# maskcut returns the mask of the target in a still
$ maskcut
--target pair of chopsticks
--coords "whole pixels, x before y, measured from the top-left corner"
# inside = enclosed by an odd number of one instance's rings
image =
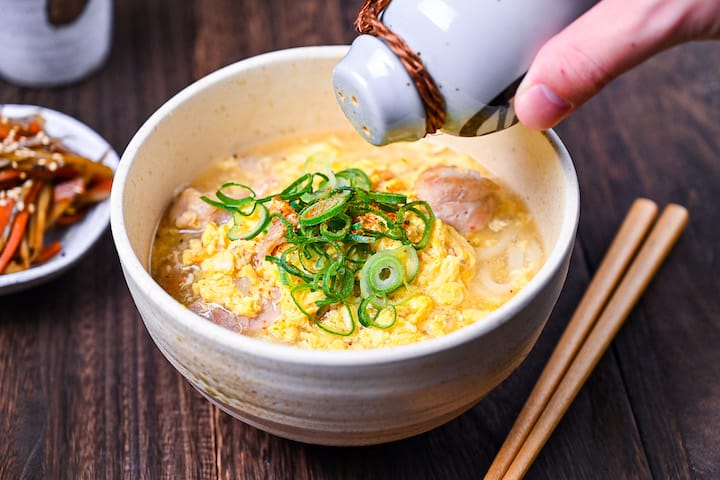
[[[486,475],[484,480],[500,480],[519,479],[524,476],[578,393],[676,241],[687,222],[688,212],[683,206],[668,204],[646,240],[646,235],[657,215],[658,208],[654,201],[640,198],[634,202],[568,325],[511,430]]]

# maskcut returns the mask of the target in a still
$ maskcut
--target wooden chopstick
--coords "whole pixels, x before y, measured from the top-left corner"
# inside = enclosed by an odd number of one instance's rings
[[[640,199],[635,202],[569,324],[549,362],[485,478],[490,479],[516,479],[524,475],[577,394],[592,370],[599,360],[682,231],[688,219],[687,209],[671,204],[666,208],[597,321],[594,321],[619,279],[657,212],[657,207],[650,200]]]
[[[640,245],[657,214],[658,207],[654,201],[641,198],[633,203],[599,267],[552,354],[507,437],[485,476],[485,480],[500,480],[506,472],[576,354],[606,303],[617,283]]]

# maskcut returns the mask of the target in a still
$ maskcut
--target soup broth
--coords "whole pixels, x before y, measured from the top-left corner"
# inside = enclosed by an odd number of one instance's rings
[[[518,195],[506,187],[475,159],[429,140],[378,147],[371,146],[355,134],[330,134],[284,140],[220,159],[175,196],[158,227],[152,251],[151,274],[173,297],[206,319],[256,339],[314,349],[368,349],[412,343],[438,337],[479,321],[506,302],[528,283],[544,262],[543,246],[534,221]],[[361,247],[340,252],[343,247],[328,247],[318,256],[314,245],[294,254],[290,236],[305,229],[298,225],[306,214],[296,211],[298,200],[285,201],[277,194],[308,173],[319,173],[311,180],[318,191],[335,184],[334,196],[365,198],[362,189],[352,190],[337,178],[352,168],[367,174],[369,198],[378,200],[378,214],[362,215],[345,220],[326,220],[329,237],[314,241],[326,246],[343,228]],[[319,269],[333,257],[346,258],[340,269],[350,264],[348,275],[331,277],[329,291],[346,290],[350,293],[341,300],[330,304],[327,293],[307,285],[291,264],[324,274]],[[218,188],[232,200],[251,194],[264,200],[271,218],[256,236],[253,231],[263,220],[263,208],[246,208],[242,217],[218,206]],[[372,269],[359,263],[383,257],[377,254],[387,250],[400,259],[401,283],[389,292],[383,289],[396,272],[389,266],[377,269],[375,283],[366,283]],[[375,232],[377,222],[395,225],[393,232],[405,228],[413,248],[388,232],[375,236],[363,232]],[[398,207],[402,198],[410,205],[429,204],[436,219],[431,223],[423,223],[431,215],[420,207]],[[428,227],[426,246],[421,241],[424,227]],[[368,252],[362,257],[350,258],[358,251]]]

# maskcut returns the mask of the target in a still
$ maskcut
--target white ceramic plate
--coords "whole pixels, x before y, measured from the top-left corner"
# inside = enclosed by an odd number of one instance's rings
[[[32,287],[56,277],[74,265],[91,247],[107,227],[109,222],[109,202],[106,200],[92,208],[82,220],[68,227],[55,229],[47,235],[55,235],[54,240],[59,240],[62,245],[62,251],[48,262],[21,272],[0,275],[0,296]],[[10,118],[23,117],[39,113],[44,116],[46,132],[53,138],[60,138],[69,149],[91,159],[103,159],[103,163],[115,170],[119,160],[118,155],[102,137],[83,123],[67,115],[47,108],[30,105],[12,105],[6,104],[0,106],[3,115]]]

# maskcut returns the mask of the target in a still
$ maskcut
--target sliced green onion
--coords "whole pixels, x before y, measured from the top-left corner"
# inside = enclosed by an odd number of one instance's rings
[[[430,241],[430,237],[434,223],[435,217],[431,207],[426,201],[419,200],[406,204],[398,210],[396,218],[397,223],[402,227],[407,235],[407,231],[405,228],[410,222],[408,214],[414,215],[422,221],[423,225],[423,229],[419,240],[414,241],[408,237],[408,241],[418,250],[426,247]]]
[[[224,203],[217,200],[212,199],[206,196],[202,195],[200,199],[209,204],[217,208],[232,212],[235,208],[225,205]]]
[[[348,336],[355,332],[355,323],[352,310],[347,302],[342,302],[345,307],[346,314],[341,313],[342,311],[337,311],[343,318],[344,324],[342,329],[338,329],[324,321],[323,318],[329,310],[327,306],[322,306],[315,315],[311,316],[311,317],[316,325],[323,330],[331,334],[342,336]]]
[[[216,192],[216,197],[227,206],[232,207],[239,207],[241,208],[255,201],[255,197],[256,195],[253,189],[247,185],[235,182],[227,182],[220,187]],[[238,198],[230,196],[223,191],[232,188],[239,188],[249,192],[249,194]]]
[[[362,243],[354,243],[346,250],[344,258],[356,269],[362,266],[370,255],[369,249],[367,245]]]
[[[376,253],[367,260],[360,273],[360,283],[361,293],[364,298],[374,294],[388,294],[396,290],[406,282],[406,273],[404,265],[399,258],[389,251],[385,250]]]
[[[350,193],[345,191],[335,193],[328,198],[311,204],[300,212],[299,217],[299,221],[300,225],[310,226],[319,224],[343,211],[345,205],[350,197]]]
[[[335,176],[340,179],[344,179],[348,181],[351,187],[358,188],[364,190],[370,190],[371,186],[371,181],[367,174],[363,171],[359,169],[355,168],[350,168],[336,173]]]
[[[375,201],[381,203],[396,205],[404,205],[407,200],[407,196],[403,194],[388,192],[383,192],[373,191],[369,193],[370,198]]]
[[[339,298],[346,298],[351,294],[355,284],[354,272],[340,262],[335,262],[326,269],[323,278],[322,289],[324,293],[329,296],[333,295]]]
[[[313,174],[307,173],[297,179],[281,192],[278,196],[282,199],[287,201],[289,200],[293,200],[308,192],[312,189],[312,185],[314,178]]]
[[[298,245],[298,257],[301,264],[306,271],[312,274],[323,273],[326,268],[333,262],[338,255],[342,255],[342,250],[331,243],[333,242],[322,237],[303,239]]]
[[[301,284],[292,288],[290,292],[290,296],[294,303],[301,312],[308,317],[313,317],[313,314],[309,312],[306,308],[298,298],[298,292],[307,291],[313,291],[312,285],[307,284]]]
[[[405,279],[406,283],[412,282],[416,276],[419,268],[419,258],[416,249],[410,245],[405,245],[388,251],[398,258],[404,264],[406,275]]]
[[[297,267],[296,265],[288,261],[288,257],[293,253],[297,255],[297,248],[292,247],[283,251],[280,257],[271,256],[269,255],[265,257],[266,260],[274,263],[284,270],[289,274],[299,278],[305,282],[309,282],[313,280],[313,277],[306,272]]]
[[[387,301],[387,297],[380,297],[375,294],[363,299],[358,308],[358,320],[360,324],[366,327],[373,327],[383,329],[387,329],[393,326],[397,320],[397,310],[395,306]],[[391,317],[391,321],[381,322],[378,321],[384,312],[388,312]]]
[[[334,240],[341,240],[346,236],[350,228],[352,220],[348,215],[341,213],[320,224],[320,233],[326,238]]]
[[[242,218],[239,222],[238,219],[245,215],[240,213],[237,210],[233,211],[233,227],[228,232],[228,237],[232,240],[239,240],[237,239],[249,240],[255,237],[259,234],[264,231],[269,223],[269,213],[267,207],[262,204],[256,204],[256,208],[259,212],[259,218],[253,227],[248,232],[243,233],[241,228],[242,224]]]

